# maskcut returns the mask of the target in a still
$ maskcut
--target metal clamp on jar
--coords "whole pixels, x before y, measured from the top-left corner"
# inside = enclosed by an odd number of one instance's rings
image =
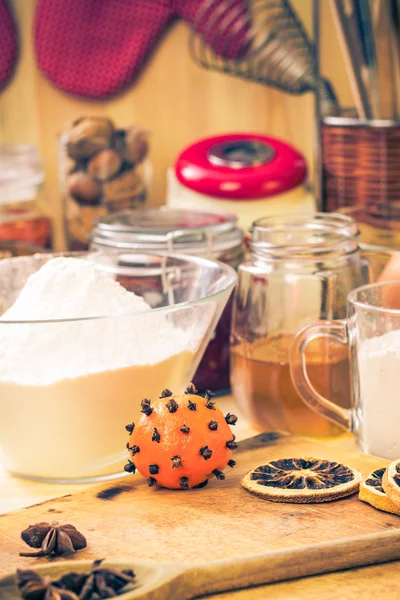
[[[119,252],[119,259],[123,264],[138,268],[143,278],[143,287],[139,286],[140,279],[136,279],[134,292],[147,298],[152,307],[161,306],[164,302],[164,295],[171,292],[171,286],[164,286],[161,275],[162,265],[155,260],[149,263],[149,255],[143,255],[143,264],[137,262],[141,252],[170,253],[189,254],[221,261],[236,269],[244,258],[243,233],[236,225],[236,216],[225,213],[213,213],[163,208],[121,212],[103,218],[97,221],[91,236],[91,249],[114,253]],[[222,315],[194,378],[195,385],[201,391],[208,389],[219,391],[228,389],[230,385],[229,374],[229,341],[231,317],[231,300]],[[135,253],[133,266],[131,253]],[[153,297],[148,297],[149,292]]]

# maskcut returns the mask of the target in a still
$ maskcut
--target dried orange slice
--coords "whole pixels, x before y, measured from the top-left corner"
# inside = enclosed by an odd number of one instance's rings
[[[394,502],[400,505],[400,459],[396,459],[387,467],[382,479],[382,484],[384,491],[389,499]]]
[[[271,461],[252,470],[242,480],[242,484],[247,490],[261,498],[275,502],[298,503],[316,503],[330,501],[353,494],[358,491],[362,476],[359,472],[350,467],[339,463],[321,459],[311,458],[284,458]]]
[[[400,514],[400,504],[395,503],[388,497],[383,488],[382,481],[386,468],[382,467],[371,472],[362,482],[360,486],[359,499],[380,510],[395,514]]]

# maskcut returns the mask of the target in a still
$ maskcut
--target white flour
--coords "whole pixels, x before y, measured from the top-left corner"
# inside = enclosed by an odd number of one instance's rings
[[[66,319],[110,315],[125,314],[152,309],[149,305],[140,297],[128,291],[109,276],[97,270],[92,262],[80,259],[68,257],[60,257],[49,260],[37,272],[30,276],[12,307],[3,314],[0,320],[31,320]]]
[[[400,457],[400,437],[399,433],[400,423],[400,330],[390,332],[362,343],[359,354],[361,409],[361,437],[365,451],[391,460]]]
[[[81,259],[60,257],[52,259],[30,277],[13,306],[0,317],[0,381],[31,385],[47,385],[63,379],[136,365],[154,364],[190,348],[189,340],[193,339],[193,332],[175,328],[165,313],[154,313],[143,299],[128,291],[109,275],[101,272],[91,262]],[[90,317],[107,317],[108,314],[113,317],[84,321],[12,324],[4,321],[48,320]],[[130,316],[143,311],[141,316]]]

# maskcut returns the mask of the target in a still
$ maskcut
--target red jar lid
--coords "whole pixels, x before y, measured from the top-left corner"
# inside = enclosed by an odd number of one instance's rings
[[[275,138],[260,135],[239,133],[216,136],[203,139],[188,147],[179,155],[175,164],[175,173],[182,185],[201,194],[228,199],[244,200],[271,197],[292,189],[303,183],[307,175],[307,167],[304,157],[291,146]]]

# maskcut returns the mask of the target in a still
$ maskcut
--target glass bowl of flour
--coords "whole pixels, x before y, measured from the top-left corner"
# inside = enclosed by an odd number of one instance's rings
[[[193,375],[236,282],[235,270],[224,264],[192,256],[141,254],[103,256],[100,252],[84,255],[38,255],[0,260],[0,462],[15,475],[43,481],[73,482],[102,480],[120,476],[127,459],[125,425],[139,417],[141,398],[157,399],[164,388],[182,392]]]

